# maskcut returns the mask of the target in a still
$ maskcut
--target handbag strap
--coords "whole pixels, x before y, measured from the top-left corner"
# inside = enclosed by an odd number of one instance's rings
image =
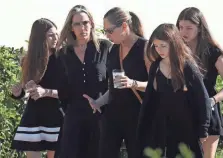
[[[122,53],[121,44],[120,46],[119,49],[120,47],[119,52],[120,64],[121,70],[124,70],[123,65],[123,51]],[[142,104],[142,98],[141,97],[135,88],[131,87],[133,88],[131,88],[133,92],[141,104]]]

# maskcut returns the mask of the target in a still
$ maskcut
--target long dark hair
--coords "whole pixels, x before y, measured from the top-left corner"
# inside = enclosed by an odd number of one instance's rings
[[[142,24],[139,18],[135,13],[131,12],[124,11],[123,9],[118,7],[115,7],[111,9],[104,15],[104,18],[108,19],[109,22],[117,26],[119,26],[124,22],[126,22],[129,26],[131,31],[135,33],[137,35],[141,37],[144,37],[144,32],[142,26]]]
[[[45,72],[47,67],[49,56],[49,51],[50,49],[47,44],[46,38],[46,34],[49,29],[53,27],[57,28],[57,26],[53,22],[48,19],[44,18],[42,18],[37,20],[33,23],[29,40],[27,53],[24,58],[22,64],[22,83],[23,85],[27,83],[28,81],[33,80],[37,83],[39,82],[44,75]]]
[[[203,69],[206,69],[209,63],[208,62],[208,55],[206,54],[213,53],[210,51],[210,47],[214,47],[217,48],[222,51],[220,47],[213,38],[210,32],[208,25],[204,16],[202,12],[197,8],[193,7],[188,7],[190,8],[185,8],[180,14],[177,20],[177,22],[176,24],[179,30],[179,22],[182,20],[187,20],[194,24],[198,27],[199,31],[198,36],[197,38],[198,42],[196,49],[195,55],[196,55],[197,62],[201,65]]]
[[[146,51],[149,61],[153,62],[160,58],[159,54],[157,53],[154,45],[153,42],[155,39],[165,41],[169,43],[170,47],[169,53],[169,57],[171,69],[171,75],[172,83],[174,90],[175,91],[176,91],[181,88],[185,85],[184,74],[184,67],[186,62],[189,62],[198,67],[196,63],[196,62],[192,56],[192,52],[191,51],[184,42],[180,35],[179,31],[175,25],[166,23],[158,26],[153,32],[149,40],[149,42],[147,46]]]

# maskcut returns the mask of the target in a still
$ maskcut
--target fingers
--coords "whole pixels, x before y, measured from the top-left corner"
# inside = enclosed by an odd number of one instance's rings
[[[82,96],[87,99],[89,103],[89,105],[90,105],[92,109],[94,109],[93,113],[97,112],[95,111],[95,107],[94,104],[92,104],[93,99],[87,95],[85,94]]]
[[[30,94],[30,97],[35,100],[38,100],[40,97],[38,93],[32,93],[34,94]]]
[[[15,84],[17,85],[13,85],[11,88],[11,91],[14,96],[19,96],[21,94],[22,88],[20,84]]]
[[[86,94],[82,94],[84,95],[82,96],[88,100],[90,105],[93,110],[93,113],[96,113],[97,111],[101,113],[101,110],[99,106],[98,108],[97,104],[96,106],[93,99],[87,95]]]
[[[20,90],[21,89],[21,85],[19,84],[15,84],[17,85],[14,85],[10,88],[13,90]]]
[[[93,111],[94,115],[97,111],[100,113],[102,112],[100,108],[94,108]]]
[[[127,82],[128,80],[128,78],[126,77],[120,77],[116,78],[112,81],[117,82]]]
[[[26,85],[25,84],[26,89],[28,89],[33,88],[36,84],[33,80],[29,80],[31,81],[28,81]]]
[[[99,108],[97,109],[99,113],[102,113],[101,109]]]
[[[28,89],[27,92],[28,94],[29,92],[29,96],[33,99],[35,100],[40,97],[39,96],[39,95],[36,88],[30,88],[32,89]]]
[[[119,75],[115,76],[115,79],[127,79],[127,76],[117,76]]]
[[[128,88],[128,87],[127,84],[128,86],[127,82],[122,82],[120,83],[119,81],[118,85],[118,89],[121,89]]]
[[[36,92],[37,91],[36,88],[31,88],[27,90],[28,91],[26,92],[31,94]]]
[[[119,86],[118,89],[123,89],[128,88],[126,86],[122,85],[123,86]]]
[[[92,99],[92,98],[85,94],[82,96],[85,98],[90,102]]]
[[[118,81],[125,83],[129,81],[125,78],[126,79],[121,79]]]

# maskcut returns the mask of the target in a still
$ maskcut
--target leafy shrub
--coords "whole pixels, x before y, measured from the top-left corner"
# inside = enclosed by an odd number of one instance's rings
[[[11,98],[10,95],[10,86],[18,82],[20,71],[20,56],[21,56],[23,52],[23,48],[19,49],[10,48],[6,47],[2,46],[4,47],[0,47],[0,101],[0,145],[1,143],[0,156],[2,158],[10,158],[8,157],[14,158],[18,157],[18,153],[14,152],[10,149],[10,146],[12,138],[13,138],[14,132],[21,118],[21,117],[23,110],[23,102],[21,101],[17,101]],[[23,158],[21,156],[20,154],[19,158]]]

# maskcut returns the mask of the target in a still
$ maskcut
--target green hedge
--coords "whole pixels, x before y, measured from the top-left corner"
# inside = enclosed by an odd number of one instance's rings
[[[10,95],[10,87],[18,81],[19,76],[16,75],[20,73],[20,65],[19,60],[20,62],[20,57],[23,53],[23,48],[19,49],[10,48],[6,47],[2,46],[4,47],[0,47],[0,101],[0,144],[1,142],[0,157],[3,158],[10,158],[8,157],[15,158],[22,158],[22,155],[17,155],[19,154],[10,150],[10,144],[13,137],[14,132],[21,118],[23,110],[23,106],[22,101],[17,101],[11,98]]]

